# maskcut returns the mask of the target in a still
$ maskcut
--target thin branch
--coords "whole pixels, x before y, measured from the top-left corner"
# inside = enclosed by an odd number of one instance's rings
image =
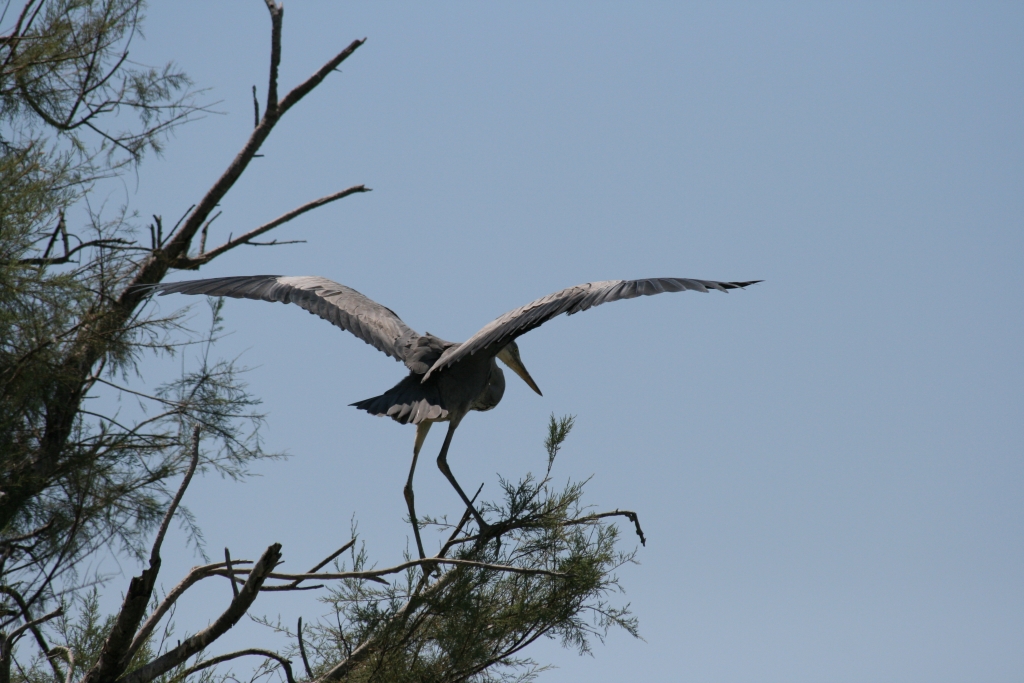
[[[20,259],[13,262],[19,265],[56,265],[68,263],[73,255],[83,249],[94,246],[104,247],[119,246],[131,246],[135,244],[133,241],[117,238],[109,238],[107,239],[99,239],[83,242],[72,249],[67,249],[67,243],[65,240],[65,252],[63,256],[59,257],[45,257]]]
[[[14,630],[6,636],[6,642],[9,644],[14,642],[20,635],[26,631],[33,629],[39,625],[59,616],[63,614],[63,608],[57,608],[56,610],[36,619],[27,622]]]
[[[130,660],[152,633],[164,615],[168,613],[175,603],[191,586],[205,578],[215,576],[213,570],[226,567],[226,563],[221,562],[193,568],[185,578],[167,594],[164,599],[139,630],[128,650],[126,657]],[[232,565],[251,563],[251,561],[234,559]]]
[[[267,101],[267,115],[278,115],[278,76],[281,57],[281,38],[283,14],[283,7],[272,0],[265,0],[271,16],[272,25],[271,44],[271,52]],[[255,96],[255,85],[254,87],[254,98]]]
[[[257,89],[255,85],[253,85],[252,90],[254,110],[254,128],[259,126],[260,118],[260,113],[259,102],[257,98]]]
[[[307,574],[313,575],[325,566],[343,553],[351,548],[356,543],[356,538],[354,538],[309,570]],[[297,579],[287,587],[278,586],[274,587],[268,587],[263,590],[275,589],[282,590],[286,588],[295,588],[304,579]]]
[[[314,74],[301,84],[292,89],[278,105],[278,115],[282,115],[291,107],[299,101],[316,87],[333,71],[358,48],[366,42],[366,38],[359,40],[354,40],[350,45],[324,65]]]
[[[210,667],[239,657],[251,655],[262,656],[277,661],[285,671],[287,683],[295,683],[290,661],[274,652],[255,648],[243,650],[219,656],[202,662],[188,669],[180,675],[180,680],[185,680],[189,675]]]
[[[224,550],[226,568],[230,575],[232,571],[232,563],[229,550],[226,546]],[[238,587],[235,581],[233,579],[230,581],[233,595],[236,599],[238,596]]]
[[[302,618],[301,615],[298,619],[297,630],[297,634],[298,644],[302,661],[308,678],[312,680],[313,676],[309,663],[304,645],[302,629]]]
[[[199,458],[200,428],[197,424],[192,431],[192,439],[191,460],[182,482],[164,517],[151,550],[150,562],[151,566],[160,561],[159,553],[163,540],[172,518],[186,490],[197,467]]]
[[[363,185],[357,185],[307,203],[290,211],[259,227],[236,238],[230,239],[225,243],[211,251],[202,253],[193,258],[184,256],[180,257],[173,263],[174,267],[184,269],[195,269],[227,251],[247,242],[311,210],[356,193],[372,191]]]
[[[262,585],[281,558],[281,545],[276,543],[269,546],[254,567],[239,594],[213,624],[147,664],[123,676],[118,683],[147,683],[185,662],[190,657],[203,650],[229,630],[238,622],[258,596]]]
[[[634,523],[636,532],[641,541],[642,545],[646,546],[646,540],[644,534],[640,525],[637,513],[631,511],[617,509],[611,512],[597,513],[580,518],[563,522],[563,526],[570,526],[591,523],[599,519],[615,516],[624,516]]]
[[[314,579],[320,580],[365,579],[381,581],[379,577],[401,572],[409,568],[422,565],[447,564],[457,566],[466,566],[527,575],[542,575],[556,577],[567,577],[567,573],[539,569],[535,569],[488,563],[471,560],[432,557],[430,558],[412,560],[389,568],[377,570],[323,574],[312,573],[308,574],[286,574],[270,573],[267,578],[292,581]],[[249,570],[234,570],[234,574],[245,575]],[[225,570],[217,570],[218,575],[227,575]]]
[[[50,529],[54,522],[52,518],[45,524],[30,532],[17,536],[13,536],[0,539],[0,546],[16,543],[34,538],[34,537],[44,533]],[[5,586],[0,586],[0,590],[4,590]]]
[[[27,623],[32,623],[32,619],[29,607],[19,592],[10,586],[0,585],[0,593],[4,593],[13,599],[21,611],[21,615]],[[42,633],[35,624],[30,629],[41,651],[49,656],[52,650],[48,645]],[[50,664],[58,680],[64,676],[57,663],[49,659]],[[52,524],[52,520],[29,536],[33,535],[47,528]]]
[[[47,658],[51,660],[57,654],[64,654],[64,655],[68,662],[68,670],[66,675],[64,678],[65,683],[71,683],[73,679],[73,674],[75,666],[75,658],[71,649],[64,646],[54,646],[47,654]]]
[[[294,240],[280,241],[275,239],[269,242],[256,242],[252,241],[245,243],[248,246],[252,246],[256,247],[261,246],[277,246],[293,244],[303,244],[307,243],[307,240]]]

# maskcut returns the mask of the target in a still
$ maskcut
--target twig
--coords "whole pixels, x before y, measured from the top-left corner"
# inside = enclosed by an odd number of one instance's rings
[[[300,653],[303,664],[308,678],[312,679],[313,675],[309,664],[304,644],[302,632],[302,618],[301,615],[298,619],[297,630],[297,636]]]
[[[319,571],[322,568],[346,551],[350,549],[356,542],[356,538],[354,538],[309,570],[307,574],[312,575]],[[304,579],[296,579],[291,585],[293,588],[298,586],[298,584]],[[263,590],[280,589],[284,589],[285,587],[278,586],[274,587],[268,587]]]
[[[0,539],[0,546],[21,542],[32,538],[48,531],[55,521],[51,518],[48,522],[34,530],[21,535],[8,537]],[[6,586],[0,586],[1,591]]]
[[[436,557],[412,560],[386,569],[352,572],[347,572],[327,574],[284,574],[272,573],[266,578],[291,581],[313,579],[324,580],[361,579],[378,580],[382,576],[398,573],[412,567],[421,565],[448,564],[456,566],[466,566],[527,575],[543,575],[557,577],[566,577],[567,573],[538,569],[523,568],[513,566],[487,563],[471,560],[442,558]],[[247,574],[248,570],[234,570],[234,574]],[[223,570],[217,570],[216,574],[227,575]]]
[[[259,104],[257,97],[257,90],[256,85],[252,85],[252,91],[254,110],[254,128],[259,126],[260,119],[260,115]]]
[[[12,587],[5,585],[0,585],[0,593],[4,593],[13,599],[21,611],[22,617],[29,623],[33,622],[29,607],[20,593]],[[30,629],[41,651],[48,654],[52,651],[48,645],[42,633],[34,624]],[[50,659],[49,661],[54,673],[58,680],[64,676],[57,663]],[[53,520],[27,536],[30,537],[46,529],[51,525]]]
[[[307,240],[297,240],[279,241],[275,239],[269,242],[254,242],[252,241],[244,243],[248,246],[276,246],[292,244],[302,244],[307,243]]]
[[[232,566],[230,554],[229,550],[226,546],[224,550],[226,570],[230,573],[232,572]],[[231,580],[230,582],[232,587],[233,595],[236,599],[238,596],[238,588],[235,581]]]
[[[150,562],[151,566],[155,563],[159,563],[160,559],[159,554],[162,543],[172,518],[188,486],[197,467],[199,458],[200,428],[197,424],[192,431],[192,443],[190,463],[181,484],[164,517],[151,550]]]
[[[616,510],[609,512],[592,514],[585,517],[580,518],[563,522],[563,526],[569,526],[581,524],[586,524],[597,520],[603,518],[615,516],[624,516],[634,523],[635,530],[641,541],[642,545],[646,546],[646,540],[638,519],[638,514],[632,511],[622,510]]]
[[[107,239],[98,239],[80,243],[74,248],[69,250],[66,248],[63,256],[57,257],[45,257],[20,259],[14,262],[20,265],[57,265],[67,263],[70,261],[71,256],[85,248],[96,246],[101,247],[107,247],[121,245],[129,246],[135,244],[132,241],[119,238],[109,238]]]
[[[55,646],[46,654],[47,658],[52,660],[53,657],[58,654],[64,654],[68,662],[68,670],[65,679],[65,683],[71,683],[73,679],[73,674],[75,666],[75,658],[71,649],[64,646]]]
[[[6,637],[6,642],[9,644],[14,642],[25,631],[33,629],[37,626],[63,614],[63,608],[57,608],[54,611],[36,619],[29,621],[12,631]]]
[[[283,657],[273,652],[255,648],[243,650],[215,657],[200,663],[188,669],[180,675],[180,680],[184,680],[190,675],[199,671],[229,660],[243,656],[252,655],[261,656],[275,660],[281,665],[285,672],[287,683],[295,683],[291,667],[290,661]]]
[[[175,268],[190,269],[197,268],[229,250],[246,243],[258,236],[275,228],[311,210],[353,194],[372,191],[363,185],[357,185],[307,203],[290,211],[263,225],[236,238],[231,238],[224,244],[208,252],[204,252],[193,258],[182,256],[173,264]]]
[[[219,211],[215,214],[203,224],[200,234],[200,239],[199,254],[201,255],[205,252],[208,230],[212,224],[223,212]]]

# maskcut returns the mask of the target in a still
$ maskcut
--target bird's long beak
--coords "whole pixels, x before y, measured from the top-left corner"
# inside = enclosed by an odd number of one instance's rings
[[[507,345],[497,354],[497,358],[512,370],[539,395],[543,394],[525,367],[520,357],[518,346],[514,340]]]

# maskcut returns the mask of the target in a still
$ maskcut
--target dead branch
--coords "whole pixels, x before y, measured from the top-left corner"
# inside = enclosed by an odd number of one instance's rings
[[[401,572],[412,567],[425,565],[446,564],[457,566],[465,566],[526,575],[542,575],[556,577],[566,577],[565,573],[539,569],[534,569],[488,563],[470,560],[435,557],[412,560],[388,568],[377,570],[335,573],[286,574],[270,573],[267,578],[282,580],[299,581],[312,579],[323,580],[364,579],[385,583],[380,577]],[[234,574],[243,575],[248,574],[249,570],[240,569],[232,571]],[[215,574],[228,576],[226,570],[216,570]]]
[[[193,568],[185,578],[171,590],[157,608],[150,616],[139,630],[132,642],[126,656],[130,660],[142,645],[150,636],[162,618],[166,615],[176,602],[191,586],[205,578],[215,576],[213,570],[225,568],[227,563],[221,562]],[[250,563],[252,561],[235,559],[231,561],[233,565]]]
[[[615,509],[617,510],[608,512],[592,514],[584,517],[564,522],[562,526],[570,526],[591,523],[599,519],[616,516],[624,516],[634,523],[636,532],[640,539],[643,546],[646,546],[646,540],[638,519],[638,514],[632,511]]]
[[[73,255],[82,250],[89,247],[100,247],[104,248],[125,247],[130,247],[136,245],[132,241],[119,238],[111,238],[107,239],[99,239],[82,242],[73,248],[69,249],[65,240],[65,252],[63,256],[57,257],[44,257],[19,259],[13,263],[18,265],[56,265],[68,263]]]
[[[270,651],[254,648],[238,651],[219,656],[202,662],[188,669],[181,676],[182,681],[190,675],[199,671],[239,657],[251,655],[262,656],[277,661],[285,671],[287,683],[295,683],[290,660]]]
[[[203,650],[234,626],[241,618],[258,596],[261,586],[281,559],[280,544],[275,543],[269,546],[256,564],[238,595],[212,625],[193,636],[188,638],[166,653],[138,669],[120,678],[118,683],[147,683],[185,662],[190,657]]]
[[[63,608],[57,608],[56,610],[36,619],[27,622],[14,630],[6,636],[6,641],[5,645],[13,644],[24,632],[33,629],[38,626],[63,614]]]
[[[199,457],[200,427],[197,425],[193,427],[191,440],[192,446],[190,463],[182,482],[164,517],[151,550],[151,565],[155,562],[159,563],[159,553],[163,540],[172,518],[197,468]]]
[[[54,646],[47,654],[47,659],[52,660],[58,654],[63,654],[68,662],[68,670],[66,675],[64,678],[65,683],[71,683],[73,679],[73,674],[75,667],[75,658],[71,649],[63,646]]]
[[[303,640],[302,625],[302,619],[301,615],[298,619],[297,628],[297,637],[299,649],[301,657],[307,677],[312,680],[313,676],[308,660]]]
[[[232,563],[229,550],[226,546],[224,550],[225,560],[225,566],[230,575],[232,571]],[[236,599],[238,596],[238,587],[235,581],[233,579],[230,581],[233,595]]]
[[[240,245],[248,243],[253,239],[309,211],[353,194],[372,191],[363,185],[357,185],[307,203],[290,211],[267,223],[236,238],[232,239],[210,251],[201,253],[194,257],[181,256],[173,263],[173,267],[181,269],[196,269],[220,255]]]
[[[188,264],[187,253],[192,240],[205,221],[242,174],[261,147],[282,115],[316,87],[332,71],[364,43],[366,39],[356,40],[330,60],[305,81],[290,91],[281,102],[277,103],[277,82],[281,51],[281,31],[283,12],[280,6],[268,0],[267,5],[272,18],[271,57],[267,109],[241,150],[203,197],[189,217],[168,241],[165,247],[155,254],[142,266],[129,287],[123,291],[119,304],[123,310],[132,311],[142,300],[145,293],[134,286],[159,283],[170,267],[198,267],[177,265],[182,258]]]
[[[312,575],[349,549],[355,544],[357,538],[354,538],[309,570],[307,574]],[[297,579],[286,587],[279,586],[273,587],[268,587],[263,590],[296,588],[303,579]]]

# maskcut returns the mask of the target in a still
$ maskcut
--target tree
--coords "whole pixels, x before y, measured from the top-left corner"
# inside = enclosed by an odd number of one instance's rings
[[[263,111],[244,146],[203,196],[167,232],[159,215],[144,230],[126,209],[111,218],[91,212],[88,226],[68,227],[68,208],[86,201],[98,181],[139,167],[147,151],[160,151],[166,132],[204,110],[189,79],[169,64],[161,69],[136,67],[127,62],[128,48],[142,27],[143,0],[28,0],[5,27],[0,17],[0,362],[0,683],[15,679],[139,683],[213,673],[215,665],[246,653],[260,655],[292,683],[289,655],[252,650],[187,664],[239,621],[263,590],[306,590],[308,580],[336,581],[329,598],[336,620],[309,628],[310,658],[300,628],[293,634],[309,680],[484,680],[503,669],[529,676],[533,665],[519,658],[522,649],[541,635],[555,635],[585,651],[589,637],[617,624],[635,634],[635,623],[624,608],[608,607],[604,596],[615,587],[614,568],[633,557],[613,550],[617,532],[606,519],[626,515],[641,530],[633,512],[590,513],[581,503],[581,485],[554,491],[548,475],[504,484],[504,500],[488,504],[501,521],[485,534],[475,532],[466,515],[455,525],[427,518],[451,534],[436,556],[374,571],[354,540],[305,575],[276,574],[282,548],[274,543],[256,563],[230,559],[195,569],[161,602],[155,592],[164,534],[176,514],[198,531],[181,500],[194,472],[212,469],[241,478],[252,461],[271,456],[260,447],[258,399],[248,393],[235,363],[209,359],[221,325],[219,304],[213,303],[210,330],[199,333],[186,329],[180,315],[159,318],[147,310],[144,285],[159,283],[172,269],[195,270],[242,244],[266,244],[255,239],[309,210],[370,189],[360,184],[314,200],[211,249],[205,242],[217,208],[284,115],[319,85],[365,42],[355,39],[307,79],[279,97],[283,8],[266,0],[271,21],[269,78]],[[170,648],[154,639],[179,596],[198,581],[214,576],[229,577],[234,591],[230,605],[210,627]],[[128,586],[121,611],[104,621],[84,590],[96,578],[77,574],[82,559],[113,544],[149,564]],[[169,354],[197,344],[204,350],[201,363],[174,381],[146,392],[129,386],[150,353]],[[93,410],[87,401],[101,390],[132,398],[140,406],[137,417]],[[547,473],[573,423],[551,419]],[[392,586],[382,576],[402,576],[404,583]],[[349,569],[337,558],[350,550]],[[77,599],[79,619],[67,614]],[[320,571],[333,561],[334,573]]]

